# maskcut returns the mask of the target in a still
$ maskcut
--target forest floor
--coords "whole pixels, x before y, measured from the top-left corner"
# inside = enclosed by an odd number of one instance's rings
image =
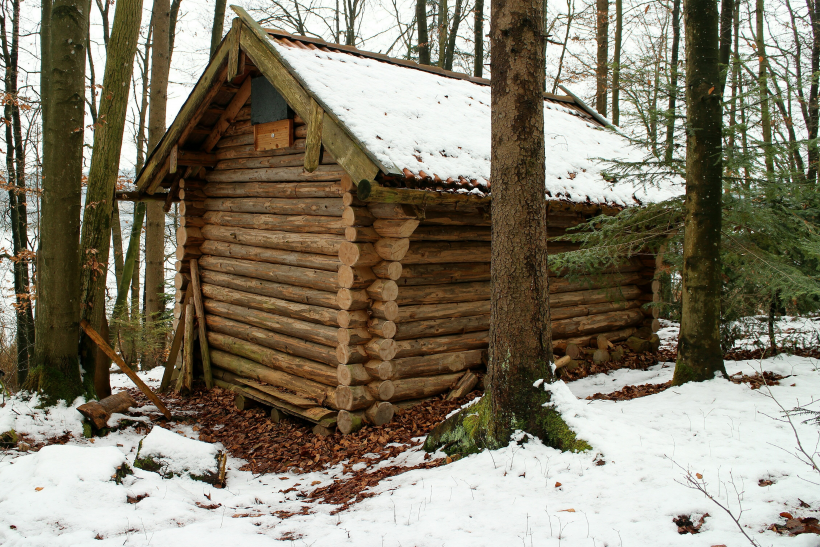
[[[732,383],[722,379],[670,388],[676,325],[668,323],[661,333],[665,345],[657,356],[628,358],[619,368],[586,366],[553,387],[554,399],[571,426],[594,447],[592,451],[578,454],[563,453],[523,438],[503,449],[453,460],[440,453],[429,455],[419,448],[427,431],[438,421],[476,395],[455,402],[433,401],[398,414],[392,423],[346,436],[315,437],[307,426],[287,419],[275,425],[258,409],[236,412],[229,393],[199,391],[187,398],[163,397],[175,418],[169,424],[142,398],[140,408],[112,417],[113,431],[104,437],[84,439],[78,401],[45,411],[37,408],[37,401],[14,397],[0,404],[0,433],[15,428],[23,443],[0,452],[0,545],[14,545],[267,545],[281,540],[285,545],[428,546],[488,545],[561,546],[731,546],[742,545],[816,547],[820,542],[816,520],[820,515],[820,475],[799,458],[795,433],[816,462],[820,427],[796,416],[784,423],[782,410],[812,404],[820,393],[820,320],[793,320],[778,325],[789,353],[767,358],[747,339],[725,364]],[[132,467],[140,441],[156,426],[171,430],[180,448],[188,443],[228,450],[227,487],[220,489],[184,476],[168,478],[136,468],[118,484],[111,476],[125,463]],[[123,374],[114,374],[111,381],[117,388],[131,388]],[[151,386],[157,386],[161,370],[141,374]]]

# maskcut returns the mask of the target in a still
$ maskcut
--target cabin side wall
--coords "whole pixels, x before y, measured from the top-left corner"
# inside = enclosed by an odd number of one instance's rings
[[[400,406],[409,405],[452,389],[460,396],[475,386],[475,376],[468,372],[486,364],[490,319],[490,216],[486,208],[471,206],[413,206],[389,203],[371,203],[346,208],[348,249],[355,245],[354,259],[342,252],[343,266],[371,272],[378,278],[395,280],[398,290],[389,302],[373,299],[368,326],[374,344],[390,349],[380,356],[370,350],[371,361],[351,367],[349,378],[374,386],[380,382],[390,384],[385,400]],[[571,280],[551,272],[550,291],[553,342],[556,353],[565,354],[569,345],[595,346],[597,337],[603,333],[612,342],[626,339],[643,327],[652,327],[652,313],[640,307],[653,299],[654,256],[635,256],[628,264],[599,276],[584,276]],[[547,214],[548,235],[557,236],[587,220],[587,216],[565,207],[556,207]],[[567,243],[553,243],[549,245],[549,255],[575,250],[578,246]]]

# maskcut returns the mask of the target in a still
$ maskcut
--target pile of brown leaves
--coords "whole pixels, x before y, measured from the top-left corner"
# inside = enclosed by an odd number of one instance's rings
[[[735,384],[748,383],[753,390],[758,389],[764,385],[774,386],[779,385],[779,381],[788,377],[769,371],[763,371],[762,375],[758,372],[751,376],[738,373],[729,377],[729,380]]]
[[[589,376],[601,373],[606,373],[615,370],[626,368],[640,370],[645,370],[663,361],[671,360],[666,357],[665,352],[657,352],[635,353],[631,351],[627,346],[621,346],[624,350],[624,357],[620,362],[610,361],[603,363],[594,363],[591,358],[584,360],[576,367],[571,370],[561,369],[560,378],[567,382],[577,380]],[[674,362],[674,356],[670,359]]]
[[[807,533],[812,533],[820,535],[820,521],[814,517],[809,517],[797,518],[793,517],[791,513],[783,512],[778,515],[786,521],[783,524],[775,523],[770,526],[769,529],[779,534],[784,535],[794,536]],[[805,502],[801,502],[806,505]]]
[[[275,424],[261,407],[238,412],[234,406],[234,393],[218,388],[211,390],[197,389],[189,397],[180,397],[176,394],[162,395],[163,401],[180,421],[195,424],[194,428],[204,442],[221,442],[233,456],[247,460],[245,469],[255,473],[307,472],[318,471],[346,460],[344,470],[349,471],[356,463],[365,463],[370,466],[399,454],[409,447],[421,444],[413,438],[424,436],[450,413],[481,393],[473,392],[464,398],[454,400],[434,399],[405,410],[397,410],[393,420],[382,426],[370,426],[350,435],[335,434],[325,437],[313,435],[312,424],[288,417]],[[143,395],[135,390],[128,390],[139,403],[148,403]]]
[[[695,525],[690,515],[680,515],[673,519],[673,523],[678,526],[678,534],[698,534],[706,518],[710,516],[708,513],[703,514]]]
[[[662,392],[671,387],[671,381],[659,384],[645,384],[634,386],[626,386],[620,390],[607,394],[599,393],[586,397],[587,400],[601,400],[620,401],[629,400],[654,394]]]

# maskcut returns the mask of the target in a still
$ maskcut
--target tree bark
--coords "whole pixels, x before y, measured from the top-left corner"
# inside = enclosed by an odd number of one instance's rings
[[[462,4],[463,0],[456,0],[451,32],[450,33],[446,51],[444,68],[447,70],[452,70],[457,35],[462,15]]]
[[[818,136],[818,128],[820,124],[820,100],[818,100],[818,93],[820,86],[820,3],[816,0],[806,0],[811,22],[812,34],[811,63],[811,82],[808,101],[807,139],[808,143],[808,159],[807,182],[812,183],[817,183],[820,158],[820,151],[816,140]]]
[[[89,172],[82,228],[80,254],[83,264],[81,274],[81,317],[89,322],[96,331],[103,332],[102,326],[105,316],[105,289],[108,270],[113,202],[117,179],[135,54],[142,15],[142,1],[121,2],[116,5],[111,38],[108,45],[102,96],[99,107],[97,128],[94,135],[94,143]],[[81,347],[81,360],[84,371],[94,374],[97,349],[93,341],[83,335]]]
[[[474,77],[483,77],[484,51],[484,18],[483,14],[484,8],[484,0],[476,0],[475,6],[474,35],[474,46],[475,50],[474,65]]]
[[[224,20],[227,0],[215,0],[214,15],[211,38],[210,56],[212,59],[222,39]]]
[[[169,0],[154,0],[154,4],[151,24],[153,28],[152,61],[150,89],[150,108],[148,126],[148,150],[153,150],[162,138],[166,128],[166,113],[168,78],[170,66],[170,9]],[[152,201],[147,206],[145,249],[145,320],[147,336],[157,336],[157,324],[161,319],[164,312],[164,238],[165,216],[162,202]],[[149,369],[159,364],[159,360],[151,355],[146,355],[143,367]],[[155,340],[158,344],[162,345],[161,340]]]
[[[608,69],[608,33],[609,11],[608,0],[596,0],[596,30],[597,52],[596,77],[596,110],[603,116],[607,116],[607,91]]]
[[[447,0],[439,0],[438,27],[438,50],[439,56],[437,64],[441,69],[445,67],[448,32],[448,5]]]
[[[718,53],[718,15],[716,2],[710,0],[688,0],[684,6],[686,50],[686,95],[689,126],[687,152],[683,263],[682,316],[677,359],[673,381],[674,385],[711,379],[718,372],[725,374],[719,335],[720,312],[720,260],[722,180],[722,128],[721,97],[713,91],[719,82],[720,72]]]
[[[717,91],[721,97],[723,96],[729,69],[729,63],[732,46],[732,31],[734,15],[734,0],[722,0],[721,4],[720,23],[720,36],[719,53],[720,75],[719,85]]]
[[[769,104],[768,73],[768,61],[766,51],[764,31],[764,11],[765,7],[764,0],[756,0],[756,34],[755,38],[758,62],[758,82],[760,98],[761,126],[763,141],[763,148],[767,179],[772,183],[774,176],[774,151],[772,145],[772,125]]]
[[[43,125],[43,191],[41,205],[40,247],[38,253],[37,284],[38,292],[36,322],[35,364],[27,382],[27,387],[41,391],[47,399],[72,401],[84,391],[77,354],[80,312],[80,265],[79,242],[83,150],[86,41],[88,34],[90,4],[88,0],[56,0],[48,24],[51,28],[48,63],[41,68],[48,78],[49,105]],[[90,389],[93,384],[93,375],[85,375],[85,383]]]
[[[492,416],[489,435],[498,444],[505,444],[516,428],[536,434],[542,429],[538,423],[545,393],[531,388],[536,379],[551,379],[550,363],[552,358],[549,312],[549,287],[547,258],[543,105],[541,76],[544,64],[543,3],[539,0],[532,2],[509,0],[493,3],[491,8],[492,74],[492,144],[491,175],[493,182],[492,247],[492,293],[489,360],[489,387]]]
[[[623,17],[622,0],[616,0],[615,4],[616,8],[616,27],[614,41],[614,51],[612,81],[612,121],[614,125],[619,126],[620,110],[619,106],[620,64],[622,44],[622,35]]]
[[[667,113],[667,125],[665,155],[665,162],[671,163],[674,151],[674,134],[675,130],[677,90],[680,34],[680,16],[681,0],[674,0],[672,16],[672,23],[673,35],[670,64],[670,76],[669,95]]]
[[[20,0],[13,0],[11,6],[12,28],[10,45],[7,37],[5,17],[0,18],[0,32],[2,32],[2,51],[5,68],[4,82],[7,98],[4,109],[6,142],[7,146],[6,159],[10,221],[12,239],[13,271],[15,302],[17,364],[17,385],[24,385],[31,363],[35,335],[29,272],[27,196],[25,176],[25,161],[20,114],[18,87]]]
[[[427,17],[426,0],[416,0],[416,17],[418,28],[418,46],[419,64],[426,65],[430,65],[430,46],[428,34]]]

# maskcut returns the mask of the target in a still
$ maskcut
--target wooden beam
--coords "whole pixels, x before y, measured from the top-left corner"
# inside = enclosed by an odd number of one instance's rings
[[[237,76],[241,75],[239,58],[240,56],[240,35],[241,21],[234,19],[232,23],[232,31],[230,37],[230,49],[228,59],[228,68],[226,77],[229,82],[233,81]]]
[[[190,150],[183,150],[178,150],[177,163],[178,165],[187,166],[214,167],[218,161],[216,154],[207,152]],[[208,130],[209,135],[212,130]]]
[[[205,382],[208,389],[213,387],[210,352],[207,338],[205,316],[200,283],[198,263],[196,259],[190,259],[191,278],[193,291],[193,298],[198,319],[200,348],[202,353],[203,367]]]
[[[106,340],[98,333],[96,332],[86,320],[81,320],[80,325],[85,332],[108,357],[112,359],[118,366],[137,386],[157,407],[165,416],[169,421],[173,417],[158,397],[136,374],[110,346]]]
[[[365,179],[372,180],[380,171],[393,172],[379,166],[376,161],[368,156],[365,150],[330,112],[322,102],[310,93],[291,71],[275,48],[268,35],[257,22],[250,17],[244,9],[236,6],[231,6],[245,25],[246,30],[240,34],[241,46],[254,64],[279,92],[295,112],[306,121],[310,119],[311,100],[315,100],[324,110],[322,137],[323,143],[337,161],[350,175],[355,182]]]
[[[174,175],[177,171],[178,163],[178,145],[175,144],[172,148],[170,153],[169,162],[169,173]]]
[[[395,203],[417,205],[470,204],[476,206],[490,206],[491,198],[472,195],[421,190],[388,188],[366,181],[361,181],[357,188],[357,198],[368,202]]]
[[[165,201],[168,195],[167,193],[146,194],[139,191],[119,191],[115,193],[115,199],[121,201],[129,201],[133,202],[144,201]]]
[[[307,121],[307,132],[304,165],[305,170],[309,172],[315,171],[319,165],[321,156],[322,138],[322,131],[324,112],[321,106],[315,100],[311,99],[310,110],[310,116]]]
[[[228,41],[224,40],[216,53],[163,138],[148,159],[136,182],[138,188],[150,194],[155,192],[164,177],[163,170],[172,146],[179,144],[184,145],[185,141],[196,125],[210,103],[219,91],[227,69]]]
[[[179,319],[178,325],[172,343],[170,352],[166,361],[164,371],[159,390],[159,392],[164,392],[169,387],[175,365],[182,345],[187,304],[190,300],[192,293],[192,286],[188,285],[182,304],[182,310]]]
[[[247,77],[239,90],[220,116],[211,133],[206,139],[201,148],[207,152],[211,152],[221,138],[224,133],[230,126],[239,111],[247,101],[251,93],[251,78]]]

